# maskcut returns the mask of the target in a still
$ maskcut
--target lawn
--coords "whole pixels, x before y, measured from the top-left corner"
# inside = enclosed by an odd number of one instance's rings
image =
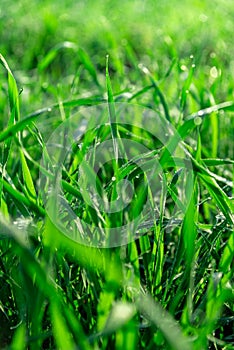
[[[233,43],[234,21],[234,6],[231,0],[180,1],[126,0],[121,3],[111,0],[77,1],[65,0],[61,3],[51,0],[22,0],[18,2],[2,0],[0,6],[0,252],[0,349],[24,350],[53,349],[110,349],[231,350],[234,346],[234,292],[233,285],[234,229],[233,172],[234,136],[234,48]]]

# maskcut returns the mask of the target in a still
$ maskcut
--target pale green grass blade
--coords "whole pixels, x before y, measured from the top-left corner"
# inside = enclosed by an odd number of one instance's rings
[[[169,313],[160,306],[160,304],[153,300],[151,296],[146,294],[141,294],[137,301],[137,308],[160,330],[172,350],[191,350],[192,346],[189,340],[190,339],[186,339],[177,323]]]
[[[199,110],[199,111],[192,114],[186,117],[185,116],[185,121],[191,120],[197,117],[204,117],[204,116],[221,110],[226,111],[234,111],[234,102],[232,101],[227,101],[207,108]]]
[[[131,303],[123,302],[117,302],[116,304],[115,302],[110,312],[104,328],[102,332],[104,334],[112,333],[115,332],[121,328],[125,325],[132,319],[136,312],[135,306]]]

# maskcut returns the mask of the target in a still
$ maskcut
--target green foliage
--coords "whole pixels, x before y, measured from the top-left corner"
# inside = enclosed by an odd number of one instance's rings
[[[0,12],[1,63],[0,78],[0,287],[0,349],[29,349],[170,349],[174,350],[233,349],[233,305],[234,209],[233,194],[234,84],[232,79],[234,50],[232,45],[234,8],[231,0],[225,1],[129,1],[119,3],[113,0],[76,2],[67,0],[59,4],[51,0],[41,2],[25,0],[18,2],[2,0]],[[113,227],[122,227],[129,220],[138,217],[148,196],[153,219],[145,215],[136,238],[121,246],[106,248],[84,245],[62,230],[65,226],[76,233],[74,222],[69,222],[66,213],[59,213],[64,227],[55,224],[49,214],[57,209],[56,198],[51,195],[48,204],[44,200],[44,195],[50,192],[48,181],[57,182],[51,153],[47,141],[56,128],[70,120],[77,111],[81,112],[80,127],[85,125],[85,107],[98,106],[103,102],[107,104],[109,124],[89,131],[74,144],[69,160],[61,164],[61,187],[66,201],[77,216],[90,225],[110,232]],[[100,196],[104,199],[116,203],[120,184],[127,179],[135,189],[133,199],[127,210],[105,214],[98,205],[94,208],[86,203],[92,200],[86,187],[95,182]],[[158,113],[165,126],[171,124],[176,131],[165,144],[136,124],[140,117],[136,104]],[[92,167],[99,144],[109,139],[113,144],[115,159],[108,163],[96,174]],[[119,152],[124,150],[123,139],[140,143],[150,149],[131,160],[118,159]],[[160,164],[162,173],[159,178],[161,186],[159,196],[149,185],[144,171],[152,170],[155,164]],[[117,123],[119,101],[131,105],[133,113],[125,116],[137,126]],[[89,164],[81,165],[86,175],[83,182],[79,182],[80,176],[78,169],[91,147],[93,151]],[[180,193],[182,188],[188,201],[186,208]],[[154,196],[158,195],[158,207],[154,207]],[[85,234],[93,240],[92,232],[87,230]],[[180,210],[174,211],[175,202]],[[190,181],[183,182],[186,175]]]

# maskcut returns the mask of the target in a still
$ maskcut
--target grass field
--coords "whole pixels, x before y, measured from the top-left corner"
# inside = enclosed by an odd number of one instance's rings
[[[233,282],[234,230],[233,172],[234,134],[234,48],[233,43],[234,21],[234,6],[232,0],[174,1],[84,1],[22,0],[18,2],[2,0],[0,6],[0,138],[1,155],[0,176],[0,349],[65,349],[113,349],[230,350],[234,348],[234,297]]]

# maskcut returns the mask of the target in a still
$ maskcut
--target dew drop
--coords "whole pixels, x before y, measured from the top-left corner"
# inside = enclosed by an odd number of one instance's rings
[[[188,68],[184,65],[181,65],[180,69],[183,71],[186,71],[187,69]]]
[[[218,77],[218,71],[216,67],[217,66],[213,66],[210,70],[210,76],[215,79],[216,78]]]
[[[202,118],[198,116],[196,117],[195,117],[194,121],[195,125],[199,126],[199,124],[200,126],[202,122]]]

